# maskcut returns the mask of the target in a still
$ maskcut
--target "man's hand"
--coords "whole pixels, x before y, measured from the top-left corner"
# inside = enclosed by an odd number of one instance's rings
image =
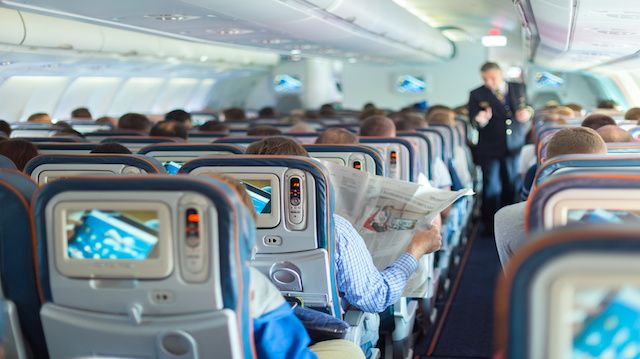
[[[480,127],[484,127],[489,122],[492,117],[493,116],[491,107],[487,107],[487,108],[482,111],[481,111],[476,115],[475,120],[479,125]]]
[[[441,229],[439,225],[432,225],[430,229],[416,231],[406,251],[418,261],[423,255],[435,252],[441,248],[442,242]]]
[[[530,120],[532,114],[530,110],[526,108],[522,108],[522,109],[517,110],[516,115],[516,120],[521,123],[524,123]]]

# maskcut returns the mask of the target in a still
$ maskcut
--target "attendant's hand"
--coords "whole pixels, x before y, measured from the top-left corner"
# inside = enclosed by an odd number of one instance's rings
[[[516,113],[516,120],[521,123],[524,123],[529,121],[532,115],[531,111],[529,109],[525,108],[521,109],[519,109]]]
[[[418,261],[423,255],[435,252],[441,248],[442,242],[441,229],[439,225],[432,225],[430,229],[416,231],[406,251]]]
[[[487,107],[487,108],[482,111],[481,111],[476,115],[475,120],[477,122],[480,127],[482,127],[486,126],[492,117],[493,116],[491,107]]]

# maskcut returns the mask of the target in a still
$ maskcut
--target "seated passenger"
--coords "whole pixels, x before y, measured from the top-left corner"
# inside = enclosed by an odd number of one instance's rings
[[[566,104],[565,106],[572,109],[574,113],[573,117],[575,118],[579,118],[583,116],[583,112],[584,110],[582,106],[576,103],[568,103],[570,104]]]
[[[313,133],[317,130],[312,125],[306,122],[303,121],[299,121],[301,122],[298,122],[294,125],[288,130],[285,132],[293,134],[298,133]]]
[[[119,118],[118,123],[118,129],[125,130],[130,130],[139,132],[145,134],[149,133],[152,125],[150,120],[145,116],[141,114],[135,113],[127,113]]]
[[[108,116],[104,116],[99,118],[94,122],[98,125],[106,125],[116,128],[118,124],[118,119]]]
[[[188,130],[185,125],[180,122],[174,121],[168,121],[160,121],[151,128],[149,135],[153,137],[166,137],[179,138],[184,140],[188,140]]]
[[[84,138],[85,136],[81,133],[73,129],[71,125],[64,121],[60,121],[56,123],[56,126],[61,127],[62,127],[62,129],[58,131],[56,131],[53,135],[53,137],[73,137]]]
[[[635,141],[631,134],[620,127],[616,125],[609,125],[601,127],[597,131],[598,133],[603,139],[606,143],[626,143]]]
[[[164,121],[174,121],[180,123],[189,131],[192,127],[192,119],[191,114],[185,111],[180,109],[176,109],[169,112],[165,114]]]
[[[388,307],[398,301],[401,296],[408,279],[418,267],[418,261],[423,255],[435,252],[440,249],[442,240],[439,226],[435,225],[429,229],[416,232],[405,253],[381,272],[377,270],[363,240],[351,223],[339,215],[334,214],[336,241],[336,254],[335,259],[336,273],[339,290],[349,304],[365,312],[374,313],[382,312]],[[251,144],[244,152],[249,155],[280,155],[309,156],[306,150],[293,140],[285,137],[270,137]]]
[[[200,126],[199,126],[198,130],[202,132],[212,132],[229,133],[229,127],[225,124],[222,122],[215,120],[210,120],[212,121],[208,121]]]
[[[631,108],[625,113],[624,118],[625,121],[629,121],[636,122],[640,125],[640,107],[634,107],[632,108]]]
[[[35,113],[28,117],[27,122],[36,123],[44,123],[51,124],[52,120],[50,116],[46,113]]]
[[[246,114],[244,110],[240,108],[231,108],[224,110],[223,113],[226,122],[245,122],[247,118],[246,119]]]
[[[495,216],[495,237],[497,249],[503,268],[514,253],[528,241],[525,232],[525,211],[527,202],[521,202],[504,207],[497,212]],[[547,150],[547,158],[551,158],[562,155],[575,154],[607,154],[607,145],[597,132],[588,127],[574,127],[564,129],[554,134],[549,142]]]
[[[321,133],[316,140],[314,144],[344,144],[342,145],[358,144],[358,136],[351,132],[345,129],[341,128],[329,128]]]
[[[284,299],[280,292],[267,277],[254,268],[250,266],[250,286],[251,314],[253,319],[254,341],[257,353],[259,358],[314,358],[316,354],[318,358],[364,358],[362,351],[353,343],[343,340],[332,340],[324,341],[308,347],[310,339],[303,325],[295,315],[293,309]],[[255,222],[257,216],[252,201],[243,185],[237,180],[221,174],[208,175],[228,185],[237,192],[243,203],[248,208]]]
[[[375,108],[370,108],[361,112],[359,116],[359,120],[364,120],[370,117],[375,116],[385,116],[388,114],[385,110],[377,108],[373,107]]]
[[[405,112],[401,112],[390,116],[396,124],[396,131],[414,131],[418,129],[427,128],[428,126],[427,120],[422,116],[418,114],[414,113]]]
[[[261,108],[258,113],[258,118],[261,119],[276,119],[277,117],[276,112],[274,108],[269,106],[268,106]]]
[[[583,127],[591,128],[592,129],[597,130],[601,127],[609,125],[616,125],[615,120],[609,116],[605,114],[598,113],[594,113],[587,116],[583,121],[581,125]]]
[[[112,142],[100,144],[90,151],[91,154],[132,154],[132,152],[126,147],[118,143]]]
[[[0,154],[10,159],[16,166],[17,170],[23,171],[26,164],[32,159],[38,155],[37,147],[28,141],[20,139],[9,139],[0,142]]]
[[[83,119],[90,120],[92,119],[92,115],[88,108],[82,107],[74,109],[71,113],[71,118],[74,119]]]
[[[0,137],[10,137],[12,130],[11,125],[7,122],[3,120],[0,120]]]
[[[255,126],[250,128],[246,131],[247,136],[254,136],[259,137],[274,136],[281,135],[282,131],[272,126],[266,125],[258,125],[260,126]]]
[[[333,105],[334,104],[323,104],[320,108],[318,112],[319,118],[336,118],[337,114]]]
[[[385,116],[375,115],[377,116],[372,116],[365,119],[360,128],[360,136],[377,137],[396,137],[396,127],[393,121],[389,118]]]

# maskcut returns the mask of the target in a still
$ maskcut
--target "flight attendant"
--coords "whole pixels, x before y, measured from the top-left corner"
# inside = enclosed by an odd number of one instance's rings
[[[530,122],[533,112],[526,102],[526,90],[524,84],[505,81],[501,70],[497,63],[489,62],[483,65],[480,70],[484,85],[472,91],[468,103],[469,117],[479,132],[479,139],[476,149],[476,159],[482,170],[483,176],[482,218],[487,233],[493,233],[494,214],[502,207],[514,203],[520,190],[521,183],[518,173],[518,162],[521,149],[525,143],[525,138],[530,126]]]

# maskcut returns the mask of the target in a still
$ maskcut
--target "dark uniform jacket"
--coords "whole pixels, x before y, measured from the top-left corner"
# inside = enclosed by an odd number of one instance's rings
[[[527,106],[526,95],[526,90],[524,84],[508,82],[508,91],[505,95],[505,100],[502,104],[495,95],[489,88],[482,86],[474,90],[470,94],[470,98],[468,103],[469,117],[474,125],[479,130],[479,140],[476,149],[476,157],[499,157],[507,155],[517,154],[525,143],[526,135],[530,127],[530,123],[520,123],[515,118],[516,111]],[[494,115],[489,122],[484,127],[480,127],[475,121],[476,115],[485,108],[491,106]]]

